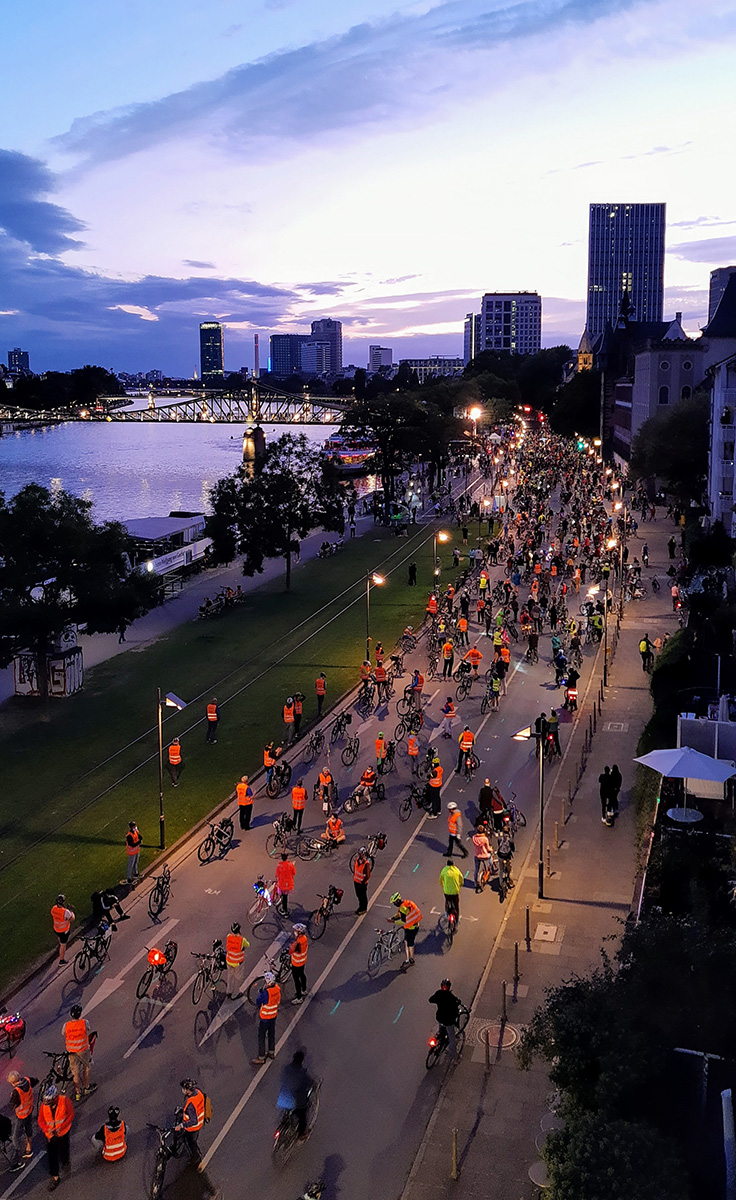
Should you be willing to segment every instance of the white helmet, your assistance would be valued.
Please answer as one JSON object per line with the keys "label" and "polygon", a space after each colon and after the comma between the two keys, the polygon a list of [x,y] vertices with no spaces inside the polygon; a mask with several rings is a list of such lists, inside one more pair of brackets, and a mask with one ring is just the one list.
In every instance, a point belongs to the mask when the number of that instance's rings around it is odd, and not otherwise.
{"label": "white helmet", "polygon": [[302,933],[306,932],[306,925],[302,923],[295,923],[293,927],[294,932],[298,933]]}
{"label": "white helmet", "polygon": [[264,973],[264,982],[268,987],[272,986],[275,982],[275,976],[273,972],[268,971]]}
{"label": "white helmet", "polygon": [[448,810],[457,810],[458,806],[455,802],[450,802],[447,807],[448,807]]}

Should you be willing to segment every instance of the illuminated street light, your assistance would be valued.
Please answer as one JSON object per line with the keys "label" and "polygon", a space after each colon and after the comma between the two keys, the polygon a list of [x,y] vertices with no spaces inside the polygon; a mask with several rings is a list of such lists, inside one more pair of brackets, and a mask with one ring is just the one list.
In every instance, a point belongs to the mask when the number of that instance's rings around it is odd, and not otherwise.
{"label": "illuminated street light", "polygon": [[372,583],[375,586],[381,586],[386,582],[383,576],[375,572],[367,572],[366,577],[366,659],[370,659],[370,645],[371,641],[370,634],[370,589]]}
{"label": "illuminated street light", "polygon": [[547,730],[547,723],[545,719],[541,724],[541,728],[538,733],[529,725],[521,729],[512,735],[512,739],[519,742],[533,740],[538,743],[539,772],[539,848],[538,871],[538,899],[544,899],[544,766],[545,748],[544,741]]}
{"label": "illuminated street light", "polygon": [[441,563],[437,554],[437,543],[447,543],[450,539],[450,534],[445,531],[435,531],[433,538],[433,580],[439,581],[441,574]]}
{"label": "illuminated street light", "polygon": [[160,820],[160,850],[165,849],[165,822],[163,800],[163,751],[162,712],[165,707],[171,707],[182,711],[187,703],[170,691],[162,700],[161,688],[157,690],[158,702],[158,740],[159,762],[159,798]]}

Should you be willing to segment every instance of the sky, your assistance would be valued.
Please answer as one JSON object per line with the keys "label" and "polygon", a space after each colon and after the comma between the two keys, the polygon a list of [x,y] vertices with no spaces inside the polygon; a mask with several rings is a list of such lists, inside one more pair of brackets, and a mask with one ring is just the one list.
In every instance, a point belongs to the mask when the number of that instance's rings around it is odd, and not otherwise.
{"label": "sky", "polygon": [[667,202],[666,317],[682,310],[685,329],[694,334],[706,321],[709,270],[736,262],[736,3],[728,0],[415,0],[82,0],[27,0],[4,10],[0,118],[0,357],[17,344],[30,352],[32,370],[65,370],[89,362],[132,372],[153,369],[189,377],[198,363],[198,322],[223,321],[227,370],[253,364],[253,334],[308,331],[310,320],[327,315],[343,320],[344,362],[366,365],[369,343],[391,346],[397,358],[462,353],[463,319],[486,291],[537,290],[543,297],[543,345],[577,344],[584,325],[588,205],[592,202]]}

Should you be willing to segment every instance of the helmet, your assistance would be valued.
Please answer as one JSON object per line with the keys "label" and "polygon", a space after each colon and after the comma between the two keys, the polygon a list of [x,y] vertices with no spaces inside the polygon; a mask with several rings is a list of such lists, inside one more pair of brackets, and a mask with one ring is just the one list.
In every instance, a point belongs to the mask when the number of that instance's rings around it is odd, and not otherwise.
{"label": "helmet", "polygon": [[397,892],[390,897],[390,903],[394,905],[400,904],[402,900],[401,893]]}
{"label": "helmet", "polygon": [[384,734],[383,732],[379,732],[378,735],[378,740],[382,740],[384,738]]}
{"label": "helmet", "polygon": [[306,932],[307,926],[303,923],[299,922],[294,924],[293,928],[294,932],[298,933],[302,933]]}
{"label": "helmet", "polygon": [[222,948],[222,943],[221,939],[214,939],[212,945],[213,951],[216,951]]}
{"label": "helmet", "polygon": [[450,802],[447,807],[448,807],[448,811],[453,810],[457,810],[458,806],[455,802]]}
{"label": "helmet", "polygon": [[112,1124],[117,1124],[120,1119],[120,1109],[114,1106],[110,1106],[108,1110],[108,1121]]}
{"label": "helmet", "polygon": [[56,901],[57,905],[60,905],[65,903],[65,897],[63,894],[59,894]]}
{"label": "helmet", "polygon": [[289,696],[286,702],[287,706],[291,706],[294,702],[293,697]]}
{"label": "helmet", "polygon": [[72,1019],[77,1020],[82,1017],[82,1008],[80,1004],[76,1004],[70,1009],[70,1014]]}
{"label": "helmet", "polygon": [[44,1101],[49,1102],[56,1098],[58,1094],[57,1089],[55,1085],[51,1084],[45,1090],[43,1096]]}
{"label": "helmet", "polygon": [[367,853],[367,849],[365,846],[361,846],[359,850],[359,855],[366,855]]}
{"label": "helmet", "polygon": [[447,990],[451,989],[451,980],[446,978],[441,981],[441,988]]}
{"label": "helmet", "polygon": [[272,986],[275,982],[275,976],[273,972],[268,971],[264,973],[264,981],[267,986]]}
{"label": "helmet", "polygon": [[231,931],[233,934],[237,934],[241,932],[241,927],[238,922],[234,922],[231,926]]}

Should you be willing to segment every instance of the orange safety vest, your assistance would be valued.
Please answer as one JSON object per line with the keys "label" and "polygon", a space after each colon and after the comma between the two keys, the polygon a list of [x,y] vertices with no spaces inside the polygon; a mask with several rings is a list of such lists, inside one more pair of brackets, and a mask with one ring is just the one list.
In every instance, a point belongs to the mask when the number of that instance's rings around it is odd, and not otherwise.
{"label": "orange safety vest", "polygon": [[[205,1117],[205,1098],[203,1093],[199,1090],[193,1095],[188,1098],[183,1111],[183,1121],[184,1127],[187,1132],[197,1132],[203,1128]],[[188,1118],[186,1115],[191,1105],[194,1111],[193,1115],[195,1119]]]}
{"label": "orange safety vest", "polygon": [[116,1130],[111,1130],[106,1124],[104,1127],[104,1144],[102,1152],[103,1158],[107,1161],[114,1161],[123,1157],[127,1150],[125,1122],[121,1122],[120,1126]]}
{"label": "orange safety vest", "polygon": [[415,692],[421,693],[424,683],[424,676],[418,673],[416,684],[412,685]]}
{"label": "orange safety vest", "polygon": [[437,613],[437,600],[433,594],[429,599],[427,606],[427,611],[433,615]]}
{"label": "orange safety vest", "polygon": [[534,572],[537,576],[541,574],[541,565],[540,563],[536,563],[534,567]]}
{"label": "orange safety vest", "polygon": [[272,754],[270,750],[264,747],[264,766],[267,768],[274,766],[276,762],[276,758]]}
{"label": "orange safety vest", "polygon": [[60,1095],[57,1099],[55,1108],[50,1104],[43,1102],[40,1107],[38,1119],[39,1126],[49,1142],[54,1136],[61,1137],[70,1131],[74,1115],[74,1110],[71,1100],[64,1095]]}
{"label": "orange safety vest", "polygon": [[366,858],[364,861],[356,860],[353,872],[353,878],[355,883],[367,883],[371,873],[371,867],[370,860]]}
{"label": "orange safety vest", "polygon": [[293,723],[294,719],[294,707],[293,703],[291,706],[285,704],[283,708],[283,717],[284,723],[288,724]]}
{"label": "orange safety vest", "polygon": [[326,680],[318,677],[315,683],[316,691],[317,695],[326,695]]}
{"label": "orange safety vest", "polygon": [[281,997],[281,990],[278,984],[275,984],[266,989],[267,993],[267,1001],[260,1006],[259,1013],[260,1020],[272,1020],[276,1018]]}
{"label": "orange safety vest", "polygon": [[292,966],[299,967],[304,966],[307,960],[308,948],[308,940],[305,934],[299,934],[293,943],[289,946],[290,959]]}
{"label": "orange safety vest", "polygon": [[330,771],[320,771],[319,777],[319,781],[320,785],[325,786],[329,786],[333,781]]}
{"label": "orange safety vest", "polygon": [[380,738],[375,739],[375,753],[377,758],[384,758],[386,754],[386,747],[384,739]]}
{"label": "orange safety vest", "polygon": [[303,703],[301,699],[296,698],[294,702],[294,711],[296,715],[302,714],[303,710]]}
{"label": "orange safety vest", "polygon": [[464,730],[459,737],[459,743],[462,750],[467,751],[471,749],[474,743],[475,737],[471,730]]}
{"label": "orange safety vest", "polygon": [[387,678],[387,674],[386,669],[382,663],[377,663],[374,672],[376,682],[385,682]]}
{"label": "orange safety vest", "polygon": [[88,1024],[85,1019],[81,1018],[77,1020],[70,1020],[66,1022],[64,1027],[65,1045],[66,1050],[70,1053],[80,1053],[89,1049],[89,1033]]}
{"label": "orange safety vest", "polygon": [[343,824],[340,818],[332,816],[328,819],[327,826],[327,830],[331,838],[339,838],[343,830]]}
{"label": "orange safety vest", "polygon": [[477,602],[476,608],[478,613],[482,612],[486,606],[485,601],[481,595]]}
{"label": "orange safety vest", "polygon": [[422,918],[422,914],[418,906],[411,900],[404,900],[400,909],[404,929],[410,929],[418,926]]}
{"label": "orange safety vest", "polygon": [[500,653],[501,658],[504,663],[509,664],[510,662],[510,651],[508,647],[504,645],[502,645]]}
{"label": "orange safety vest", "polygon": [[138,853],[142,838],[139,830],[137,829],[133,831],[129,831],[126,837],[126,850],[128,856],[133,856]]}
{"label": "orange safety vest", "polygon": [[[16,1117],[21,1120],[26,1118],[31,1115],[34,1104],[33,1088],[28,1077],[22,1077],[14,1087],[18,1092],[20,1102],[15,1110]],[[20,1086],[27,1083],[27,1088]]]}
{"label": "orange safety vest", "polygon": [[52,916],[54,933],[66,933],[70,928],[71,920],[66,918],[66,908],[55,904],[50,910]]}
{"label": "orange safety vest", "polygon": [[242,935],[231,933],[227,935],[226,944],[226,963],[228,967],[235,967],[240,966],[244,962],[246,943]]}
{"label": "orange safety vest", "polygon": [[448,830],[451,836],[457,837],[459,835],[460,821],[460,814],[458,810],[453,810],[448,813]]}
{"label": "orange safety vest", "polygon": [[295,785],[292,789],[292,796],[293,808],[298,811],[304,809],[307,796],[306,788]]}
{"label": "orange safety vest", "polygon": [[213,703],[207,704],[207,717],[208,721],[212,722],[216,722],[218,720],[217,709],[217,705]]}
{"label": "orange safety vest", "polygon": [[240,806],[247,806],[253,803],[253,795],[248,796],[248,785],[241,781],[236,784],[236,794],[239,807]]}
{"label": "orange safety vest", "polygon": [[172,765],[179,765],[182,760],[180,744],[178,743],[173,743],[169,746],[168,751],[169,763]]}
{"label": "orange safety vest", "polygon": [[483,657],[481,652],[477,648],[473,647],[468,652],[465,657],[475,667],[479,664]]}
{"label": "orange safety vest", "polygon": [[443,773],[443,769],[441,765],[439,765],[434,768],[433,773],[429,781],[429,787],[442,788]]}
{"label": "orange safety vest", "polygon": [[366,681],[370,679],[371,673],[371,669],[370,664],[362,664],[360,668],[360,674],[361,680]]}
{"label": "orange safety vest", "polygon": [[409,757],[414,757],[419,755],[419,742],[417,736],[411,733],[408,738],[407,748]]}
{"label": "orange safety vest", "polygon": [[468,623],[467,618],[461,617],[458,621],[458,627],[459,631],[463,633],[467,632],[468,627]]}
{"label": "orange safety vest", "polygon": [[447,660],[451,659],[454,654],[454,645],[450,642],[446,642],[442,648],[443,658]]}

